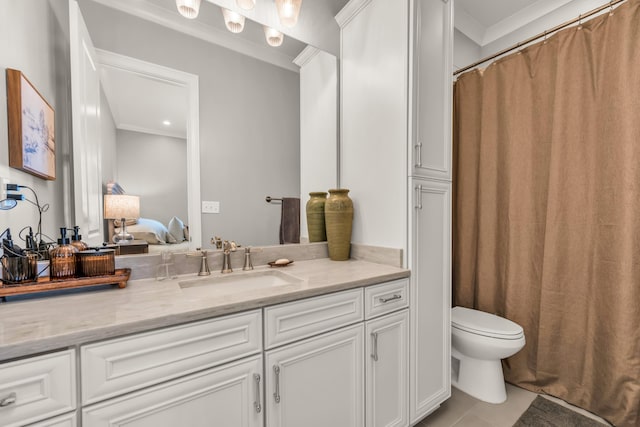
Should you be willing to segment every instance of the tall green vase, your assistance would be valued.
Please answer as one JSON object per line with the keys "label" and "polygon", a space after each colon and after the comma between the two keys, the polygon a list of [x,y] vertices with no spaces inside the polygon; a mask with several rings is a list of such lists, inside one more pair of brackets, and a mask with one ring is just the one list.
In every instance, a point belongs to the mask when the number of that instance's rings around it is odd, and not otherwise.
{"label": "tall green vase", "polygon": [[350,256],[350,244],[352,229],[353,216],[354,212],[352,200],[348,196],[349,189],[329,189],[330,195],[325,204],[325,218],[329,255],[331,260],[339,261],[348,260]]}
{"label": "tall green vase", "polygon": [[327,192],[309,192],[310,198],[306,205],[307,226],[308,230],[309,242],[321,242],[327,240],[325,224],[325,204],[327,197]]}

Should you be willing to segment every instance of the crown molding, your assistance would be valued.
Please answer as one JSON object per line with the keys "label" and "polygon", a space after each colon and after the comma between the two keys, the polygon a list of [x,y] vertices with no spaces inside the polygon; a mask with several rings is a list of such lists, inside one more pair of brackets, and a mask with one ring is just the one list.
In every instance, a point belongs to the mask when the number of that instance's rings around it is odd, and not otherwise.
{"label": "crown molding", "polygon": [[[576,3],[576,0],[539,0],[490,26],[486,27],[479,22],[462,7],[455,5],[455,27],[481,47],[485,46],[554,12],[566,5],[570,3]],[[571,9],[581,10],[585,8],[584,4]]]}
{"label": "crown molding", "polygon": [[335,17],[335,19],[341,29],[343,28],[356,16],[372,1],[370,0],[351,0],[341,9]]}
{"label": "crown molding", "polygon": [[186,130],[183,132],[166,130],[162,130],[154,128],[149,128],[142,126],[133,125],[125,122],[116,123],[116,129],[126,131],[130,131],[135,132],[155,135],[176,138],[186,140]]}
{"label": "crown molding", "polygon": [[487,29],[463,8],[454,6],[455,8],[455,12],[454,27],[478,45],[482,46],[486,30]]}
{"label": "crown molding", "polygon": [[312,46],[307,46],[293,61],[293,63],[300,67],[302,67],[308,63],[312,59],[321,51],[319,49]]}
{"label": "crown molding", "polygon": [[538,1],[522,9],[508,17],[487,28],[483,38],[483,46],[493,42],[545,16],[554,12],[565,5],[572,2],[574,0],[538,0]]}
{"label": "crown molding", "polygon": [[152,3],[147,0],[139,0],[135,2],[128,0],[91,0],[99,4],[137,17],[171,29],[179,32],[220,46],[274,65],[295,72],[299,72],[299,68],[293,63],[291,57],[280,53],[270,47],[262,46],[256,44],[235,36],[230,32],[213,27],[196,20],[175,19],[179,17],[175,13]]}

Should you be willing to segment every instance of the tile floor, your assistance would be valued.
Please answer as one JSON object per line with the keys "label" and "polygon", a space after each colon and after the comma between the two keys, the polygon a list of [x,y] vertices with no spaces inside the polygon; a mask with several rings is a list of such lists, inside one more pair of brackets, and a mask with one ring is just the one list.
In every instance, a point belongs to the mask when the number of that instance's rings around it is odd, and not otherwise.
{"label": "tile floor", "polygon": [[[528,407],[535,398],[537,394],[512,385],[507,383],[507,401],[502,404],[489,404],[476,399],[452,387],[452,396],[438,409],[415,427],[511,427]],[[555,402],[567,407],[588,417],[602,422],[606,426],[610,426],[607,422],[592,414],[579,408],[574,407],[561,400],[547,396],[543,396]]]}

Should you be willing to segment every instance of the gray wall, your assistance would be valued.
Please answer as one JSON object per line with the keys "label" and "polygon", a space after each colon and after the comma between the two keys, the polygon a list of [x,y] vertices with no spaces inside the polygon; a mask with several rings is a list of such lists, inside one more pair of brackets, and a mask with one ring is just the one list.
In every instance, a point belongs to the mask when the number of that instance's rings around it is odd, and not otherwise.
{"label": "gray wall", "polygon": [[473,63],[481,58],[481,47],[457,29],[454,30],[454,53],[453,64],[455,70],[462,68]]}
{"label": "gray wall", "polygon": [[[32,187],[37,193],[41,204],[50,204],[49,210],[43,214],[43,232],[55,237],[59,226],[71,226],[72,203],[70,199],[71,177],[69,168],[71,140],[71,121],[68,2],[58,0],[21,0],[17,1],[0,1],[0,177],[9,178],[11,182]],[[19,69],[26,76],[55,110],[56,176],[56,181],[46,181],[8,166],[6,68]],[[11,211],[0,211],[0,233],[7,227],[11,227],[13,235],[17,241],[18,230],[26,226],[37,226],[37,208],[26,202],[21,202]],[[22,191],[28,199],[33,199],[32,194],[27,190]]]}
{"label": "gray wall", "polygon": [[187,175],[186,140],[182,139],[122,130],[117,130],[116,152],[118,181],[127,193],[140,196],[140,217],[158,220],[166,226],[174,215],[179,218],[188,225],[187,190]]}
{"label": "gray wall", "polygon": [[206,214],[202,215],[203,247],[210,247],[209,239],[215,235],[244,244],[260,245],[277,244],[280,215],[280,206],[265,203],[264,196],[300,196],[299,137],[299,75],[223,48],[85,0],[79,2],[96,47],[198,75],[200,91],[200,124],[201,188],[202,200],[220,201],[221,214]]}

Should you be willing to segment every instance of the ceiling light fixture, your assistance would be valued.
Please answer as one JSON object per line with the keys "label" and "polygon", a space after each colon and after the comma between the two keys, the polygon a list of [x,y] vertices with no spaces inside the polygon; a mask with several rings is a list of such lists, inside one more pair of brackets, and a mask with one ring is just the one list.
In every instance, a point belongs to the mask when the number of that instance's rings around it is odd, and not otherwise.
{"label": "ceiling light fixture", "polygon": [[171,124],[172,123],[168,120],[165,120],[161,123],[166,126],[170,126]]}
{"label": "ceiling light fixture", "polygon": [[247,10],[251,10],[255,7],[256,1],[257,0],[236,0],[237,5],[241,8]]}
{"label": "ceiling light fixture", "polygon": [[225,8],[221,8],[224,19],[225,20],[225,24],[228,30],[233,33],[239,33],[243,31],[245,22],[245,17],[236,12],[230,10]]}
{"label": "ceiling light fixture", "polygon": [[176,5],[180,14],[186,18],[190,19],[194,19],[198,16],[199,10],[201,4],[201,0],[176,0]]}
{"label": "ceiling light fixture", "polygon": [[296,25],[301,7],[302,0],[276,0],[276,4],[280,21],[283,26],[291,28]]}
{"label": "ceiling light fixture", "polygon": [[264,31],[266,40],[269,45],[273,47],[277,47],[282,45],[284,37],[283,33],[273,28],[264,25]]}

